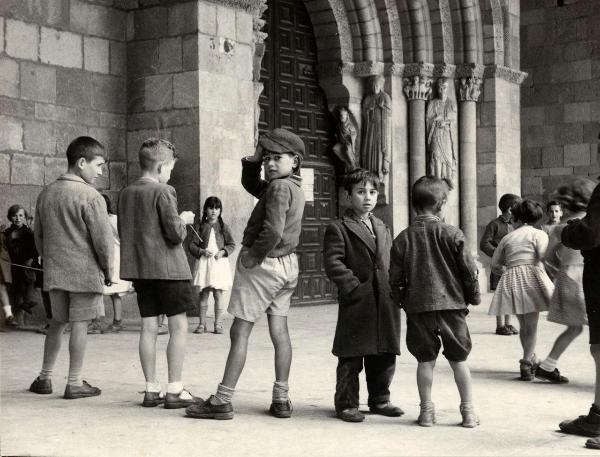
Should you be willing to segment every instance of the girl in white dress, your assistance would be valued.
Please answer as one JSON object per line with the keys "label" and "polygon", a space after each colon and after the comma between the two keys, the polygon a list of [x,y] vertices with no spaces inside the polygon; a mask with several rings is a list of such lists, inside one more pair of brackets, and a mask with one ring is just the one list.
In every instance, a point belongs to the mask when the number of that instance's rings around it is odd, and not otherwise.
{"label": "girl in white dress", "polygon": [[232,254],[235,248],[235,244],[229,228],[222,220],[222,202],[218,197],[212,196],[206,199],[204,206],[202,219],[198,225],[194,227],[196,234],[189,247],[191,254],[197,259],[193,276],[193,285],[200,288],[199,324],[194,333],[207,333],[207,315],[209,294],[213,293],[215,311],[214,334],[223,334],[222,317],[226,304],[223,303],[223,292],[231,288],[233,280],[228,256]]}
{"label": "girl in white dress", "polygon": [[514,231],[508,234],[501,240],[492,257],[492,270],[501,271],[502,267],[506,267],[499,282],[490,306],[489,315],[498,315],[515,314],[520,324],[520,339],[523,350],[523,357],[520,361],[521,380],[534,380],[534,374],[539,362],[535,355],[535,351],[539,313],[548,310],[554,287],[543,266],[544,257],[548,244],[548,234],[533,227],[543,216],[543,207],[538,203],[529,199],[524,199],[513,206],[512,210]]}

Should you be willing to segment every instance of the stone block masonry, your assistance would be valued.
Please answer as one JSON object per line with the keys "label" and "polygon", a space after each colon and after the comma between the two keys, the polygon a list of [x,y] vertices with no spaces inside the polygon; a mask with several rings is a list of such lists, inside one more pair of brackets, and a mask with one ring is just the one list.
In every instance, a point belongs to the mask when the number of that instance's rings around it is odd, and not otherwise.
{"label": "stone block masonry", "polygon": [[126,80],[126,12],[114,7],[112,1],[104,2],[81,0],[56,0],[50,1],[21,0],[6,2],[6,8],[0,8],[0,183],[22,190],[11,194],[10,200],[0,199],[0,214],[4,214],[9,205],[19,202],[32,212],[36,196],[44,186],[52,182],[67,169],[65,154],[67,145],[77,136],[88,135],[95,137],[105,145],[110,161],[104,172],[105,178],[99,181],[101,186],[117,190],[126,182],[126,117],[127,103]]}
{"label": "stone block masonry", "polygon": [[597,149],[600,115],[600,90],[600,73],[593,70],[600,68],[600,54],[594,51],[600,48],[600,10],[595,0],[581,0],[576,2],[564,2],[565,6],[557,6],[555,2],[521,2],[522,14],[521,31],[522,69],[530,74],[522,94],[522,116],[524,123],[521,140],[522,145],[523,195],[543,201],[560,185],[578,176],[587,176],[595,180],[599,170]]}

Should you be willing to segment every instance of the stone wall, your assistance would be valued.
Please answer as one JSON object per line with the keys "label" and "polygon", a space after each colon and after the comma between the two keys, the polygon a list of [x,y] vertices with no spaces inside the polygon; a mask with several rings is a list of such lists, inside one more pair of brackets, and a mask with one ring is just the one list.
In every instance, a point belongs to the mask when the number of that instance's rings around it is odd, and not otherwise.
{"label": "stone wall", "polygon": [[0,215],[3,221],[9,204],[19,203],[32,212],[38,194],[43,186],[51,182],[66,170],[65,148],[73,138],[82,135],[92,135],[105,145],[111,161],[99,183],[101,188],[119,190],[126,183],[125,147],[126,117],[126,13],[112,6],[112,1],[56,0],[3,0],[0,4],[0,191],[3,196],[0,200]]}
{"label": "stone wall", "polygon": [[594,179],[600,174],[600,167],[597,160],[600,111],[600,2],[593,0],[565,1],[563,7],[557,7],[555,1],[530,0],[522,2],[521,32],[522,68],[530,74],[522,89],[522,167],[523,171],[522,190],[524,196],[545,200],[556,187],[574,176],[588,176]]}

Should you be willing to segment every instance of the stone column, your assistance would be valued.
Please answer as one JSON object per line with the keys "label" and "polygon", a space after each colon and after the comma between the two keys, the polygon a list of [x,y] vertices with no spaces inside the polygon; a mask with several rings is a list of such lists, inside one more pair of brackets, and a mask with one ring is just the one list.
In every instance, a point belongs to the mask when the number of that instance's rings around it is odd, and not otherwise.
{"label": "stone column", "polygon": [[431,77],[422,75],[416,75],[410,77],[404,78],[404,92],[409,101],[409,107],[408,111],[409,119],[409,181],[411,186],[420,177],[426,174],[426,137],[425,114],[425,101],[430,97],[432,89],[432,81]]}
{"label": "stone column", "polygon": [[481,86],[481,78],[476,76],[460,78],[458,82],[459,90],[459,144],[460,156],[459,160],[460,178],[460,225],[465,235],[468,251],[476,258],[478,253],[477,210],[477,165],[476,142],[476,103],[479,97]]}

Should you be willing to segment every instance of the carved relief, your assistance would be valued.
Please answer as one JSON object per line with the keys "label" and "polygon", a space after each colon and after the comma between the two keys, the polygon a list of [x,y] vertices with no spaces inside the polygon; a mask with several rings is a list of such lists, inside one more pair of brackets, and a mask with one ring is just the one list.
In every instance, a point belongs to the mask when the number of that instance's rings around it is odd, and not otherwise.
{"label": "carved relief", "polygon": [[432,90],[432,78],[425,76],[412,76],[403,80],[404,85],[403,90],[405,94],[409,100],[427,100],[430,98]]}
{"label": "carved relief", "polygon": [[438,98],[432,100],[428,103],[426,117],[427,140],[426,142],[428,157],[427,174],[433,176],[440,178],[448,178],[451,182],[454,178],[457,163],[454,149],[454,139],[452,133],[456,121],[457,113],[456,106],[453,100],[448,98],[448,82],[445,78],[438,80]]}
{"label": "carved relief", "polygon": [[477,102],[480,95],[482,82],[481,78],[477,77],[469,77],[467,78],[460,78],[459,83],[459,99],[462,101],[472,101]]}
{"label": "carved relief", "polygon": [[344,166],[344,173],[350,172],[358,167],[356,153],[355,149],[356,145],[357,132],[356,125],[347,107],[343,106],[338,106],[334,111],[334,115],[336,122],[335,138],[336,142],[332,149],[337,158],[341,161]]}

